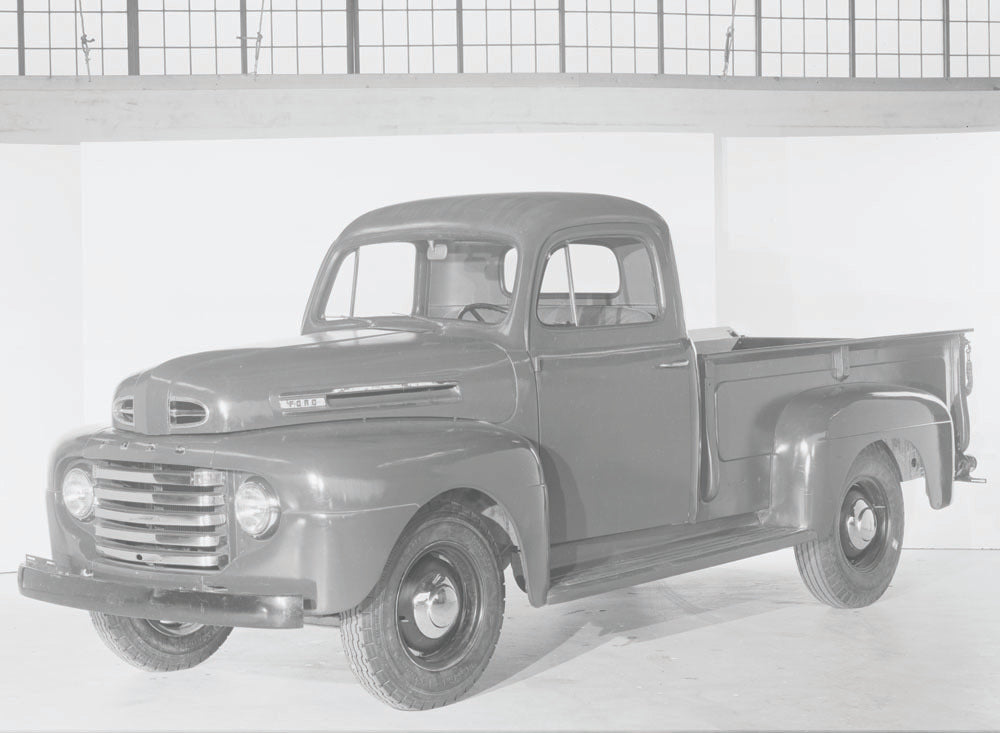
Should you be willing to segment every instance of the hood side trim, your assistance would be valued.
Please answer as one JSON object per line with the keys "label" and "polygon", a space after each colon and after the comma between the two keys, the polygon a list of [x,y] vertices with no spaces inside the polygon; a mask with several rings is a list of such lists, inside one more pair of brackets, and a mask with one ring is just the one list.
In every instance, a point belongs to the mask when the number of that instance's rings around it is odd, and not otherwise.
{"label": "hood side trim", "polygon": [[[372,384],[333,388],[327,390],[279,394],[277,398],[278,409],[284,413],[331,410],[363,406],[354,402],[365,397],[364,406],[369,406],[374,401],[379,405],[392,405],[447,402],[461,400],[461,391],[457,381],[421,381],[417,382]],[[387,400],[378,398],[404,397],[403,400]],[[412,395],[424,395],[423,399],[413,399]]]}

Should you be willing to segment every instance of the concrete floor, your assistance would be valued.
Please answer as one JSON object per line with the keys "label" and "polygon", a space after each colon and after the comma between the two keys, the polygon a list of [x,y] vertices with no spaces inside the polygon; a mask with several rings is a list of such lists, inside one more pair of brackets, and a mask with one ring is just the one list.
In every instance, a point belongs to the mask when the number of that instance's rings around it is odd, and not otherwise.
{"label": "concrete floor", "polygon": [[218,654],[193,671],[150,675],[121,664],[98,640],[85,613],[31,601],[17,595],[15,575],[0,575],[0,726],[4,730],[354,729],[470,730],[857,729],[1000,729],[1000,591],[1000,551],[907,550],[891,589],[879,603],[861,611],[835,611],[815,602],[800,582],[789,551],[562,605],[532,610],[517,589],[510,590],[507,616],[496,656],[469,700],[429,713],[401,713],[379,704],[356,685],[342,653],[337,630],[312,626],[300,631],[237,630]]}

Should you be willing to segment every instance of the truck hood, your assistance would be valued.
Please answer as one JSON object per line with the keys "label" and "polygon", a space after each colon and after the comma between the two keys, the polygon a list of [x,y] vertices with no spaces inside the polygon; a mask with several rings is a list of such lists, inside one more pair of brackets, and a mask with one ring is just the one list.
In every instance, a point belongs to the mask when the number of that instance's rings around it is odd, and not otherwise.
{"label": "truck hood", "polygon": [[332,420],[408,416],[468,418],[502,423],[514,413],[516,392],[514,369],[503,347],[486,340],[431,332],[376,328],[339,330],[307,335],[283,343],[198,353],[171,360],[124,380],[116,391],[112,412],[115,427],[148,435],[222,433]]}

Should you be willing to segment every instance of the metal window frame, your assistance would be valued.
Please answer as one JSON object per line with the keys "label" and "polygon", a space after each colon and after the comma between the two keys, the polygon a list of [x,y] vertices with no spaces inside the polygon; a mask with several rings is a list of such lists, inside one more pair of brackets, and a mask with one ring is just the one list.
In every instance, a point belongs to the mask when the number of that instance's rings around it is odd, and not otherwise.
{"label": "metal window frame", "polygon": [[[863,18],[864,22],[875,21],[875,48],[860,55],[874,57],[876,77],[880,76],[878,62],[880,55],[897,56],[896,77],[903,78],[901,56],[920,56],[919,78],[941,77],[947,79],[953,77],[952,56],[965,60],[966,68],[957,72],[961,76],[969,76],[968,61],[971,56],[987,57],[986,76],[994,74],[993,57],[1000,55],[1000,47],[994,49],[994,26],[1000,22],[987,14],[985,21],[969,20],[968,13],[955,19],[951,0],[942,0],[940,18],[925,16],[922,3],[919,18],[904,17],[898,6],[895,18],[879,18],[877,11],[873,19]],[[825,76],[830,77],[830,63],[833,56],[843,57],[844,50],[830,51],[830,20],[847,21],[847,40],[848,78],[858,77],[858,15],[857,0],[847,0],[847,18],[831,15],[828,2],[824,17],[813,17],[804,10],[802,18],[784,15],[780,6],[776,16],[764,6],[767,0],[753,0],[753,36],[752,51],[745,47],[740,49],[741,53],[753,52],[753,76],[764,76],[765,57],[777,56],[781,62],[789,56],[803,56],[803,76],[812,76],[806,68],[806,56],[820,54],[826,56]],[[655,0],[656,28],[656,74],[667,74],[665,59],[667,50],[672,52],[683,51],[685,61],[683,73],[689,73],[689,57],[692,52],[707,52],[709,56],[709,72],[713,71],[712,60],[717,50],[711,36],[705,49],[693,47],[687,33],[689,18],[706,16],[710,20],[716,15],[708,3],[703,10],[684,1],[682,9],[667,6],[668,0]],[[635,2],[630,10],[616,10],[612,7],[611,13],[631,13],[633,17],[632,44],[615,42],[613,35],[609,45],[591,43],[587,36],[581,42],[567,38],[567,0],[558,0],[555,8],[544,8],[545,12],[556,11],[558,18],[558,69],[561,74],[567,72],[567,48],[583,49],[588,53],[595,48],[610,49],[611,72],[615,72],[615,50],[632,48],[634,69],[638,73],[638,53],[641,48],[645,54],[654,50],[649,40],[641,47],[637,38],[635,19],[640,15],[650,16],[653,12],[651,4],[641,11]],[[361,49],[359,19],[360,15],[359,0],[346,0],[343,8],[329,9],[320,4],[320,73],[327,73],[326,50],[342,48],[340,43],[328,44],[323,30],[323,17],[328,12],[343,12],[345,17],[345,37],[344,46],[346,74],[361,74]],[[804,46],[801,51],[786,50],[780,40],[785,22],[790,21],[823,20],[827,21],[826,44],[823,51],[811,51]],[[134,76],[141,74],[140,50],[144,48],[141,39],[139,0],[125,0],[127,74]],[[463,0],[454,0],[456,73],[466,73],[466,51],[473,46],[488,49],[493,45],[488,40],[483,44],[468,44],[464,28],[467,11],[490,13],[489,3],[469,9]],[[964,28],[968,37],[970,24],[985,22],[987,29],[987,47],[985,52],[972,53],[967,45],[963,52],[953,52],[951,40],[952,30]],[[240,73],[246,76],[250,71],[249,56],[251,49],[247,36],[250,12],[247,0],[239,0],[238,10],[230,7],[224,11],[239,13],[239,33]],[[17,75],[25,77],[27,50],[25,23],[26,15],[47,12],[33,10],[25,12],[25,0],[16,0],[17,54]],[[918,53],[902,53],[900,40],[903,21],[917,20],[920,24],[920,47]],[[880,22],[896,22],[896,49],[883,51],[878,46],[878,23]],[[925,22],[941,23],[941,52],[924,52]],[[678,19],[684,22],[683,48],[667,44],[665,23],[668,17],[673,20]],[[550,40],[539,43],[536,24],[536,36],[530,44],[510,42],[510,46],[532,45],[535,50],[534,72],[538,72],[539,49],[544,48],[553,49],[557,45]],[[765,21],[778,20],[778,42],[775,48],[766,47]],[[270,14],[270,38],[267,47],[271,52],[270,73],[274,72],[274,48],[292,48],[286,44],[274,45],[274,19],[272,10]],[[211,11],[216,18],[215,37],[215,72],[219,73],[219,51],[232,47],[219,44],[218,8]],[[99,8],[85,11],[98,14],[101,20],[101,28],[95,30],[103,37],[93,51],[104,53],[103,35],[104,8],[101,2]],[[450,50],[451,42],[438,46],[433,39],[435,13],[439,10],[432,2],[427,12],[431,13],[432,50],[444,47]],[[299,72],[299,54],[302,49],[316,47],[312,44],[304,46],[299,43],[299,27],[296,21],[295,44],[296,72]],[[925,60],[941,58],[941,70],[928,73]],[[571,12],[584,14],[589,18],[592,13],[606,13],[608,10],[592,10],[585,6],[583,10],[574,8]],[[513,26],[514,10],[532,12],[531,8],[516,8],[512,2],[509,9],[509,21]],[[437,72],[437,56],[432,55],[431,72]],[[744,10],[738,17],[750,19],[750,11]],[[189,31],[189,58],[195,47],[191,42]],[[50,37],[48,50],[50,54],[55,47]],[[48,11],[51,37],[51,16],[58,11]],[[74,38],[74,48],[79,52],[79,40]],[[784,76],[784,66],[778,68],[779,76]],[[297,2],[294,10],[297,20],[299,11]],[[79,59],[76,65],[76,74],[80,73]],[[543,10],[535,5],[533,12]],[[78,20],[74,9],[74,24]],[[486,72],[492,71],[487,63]],[[589,61],[585,69],[590,72]],[[6,50],[14,50],[9,45]]]}

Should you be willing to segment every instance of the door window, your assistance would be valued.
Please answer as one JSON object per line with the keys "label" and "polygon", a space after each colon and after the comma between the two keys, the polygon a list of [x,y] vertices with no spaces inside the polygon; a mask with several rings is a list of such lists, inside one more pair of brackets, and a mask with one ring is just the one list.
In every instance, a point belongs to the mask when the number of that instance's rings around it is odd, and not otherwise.
{"label": "door window", "polygon": [[565,242],[552,249],[546,260],[537,301],[537,316],[542,324],[569,328],[642,324],[656,320],[659,314],[654,265],[649,248],[644,242],[628,237],[609,237]]}

